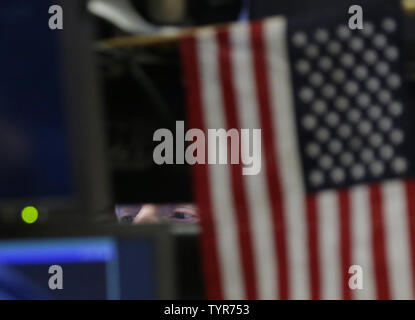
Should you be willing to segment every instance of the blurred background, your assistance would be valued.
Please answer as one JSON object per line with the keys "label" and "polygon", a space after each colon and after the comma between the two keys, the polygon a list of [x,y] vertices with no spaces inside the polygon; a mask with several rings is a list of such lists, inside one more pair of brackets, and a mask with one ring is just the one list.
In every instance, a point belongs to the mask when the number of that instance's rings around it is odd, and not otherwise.
{"label": "blurred background", "polygon": [[[177,37],[186,28],[268,17],[280,14],[313,16],[318,11],[341,7],[345,10],[356,1],[340,0],[254,0],[1,0],[0,6],[0,299],[115,299],[204,298],[204,292],[199,253],[197,208],[187,211],[181,207],[192,205],[194,199],[191,172],[187,165],[157,166],[153,161],[153,132],[160,128],[167,128],[174,132],[176,121],[186,121],[185,98]],[[413,89],[415,78],[415,34],[407,31],[405,38],[407,53],[407,76]],[[49,265],[63,265],[67,287],[60,292],[48,289]],[[54,4],[62,5],[64,16],[64,30],[51,30],[47,27],[50,16],[47,9]],[[133,225],[134,220],[149,203],[160,225]],[[406,7],[405,24],[407,30],[415,30],[414,1],[403,1]],[[384,0],[382,5],[400,0]]]}

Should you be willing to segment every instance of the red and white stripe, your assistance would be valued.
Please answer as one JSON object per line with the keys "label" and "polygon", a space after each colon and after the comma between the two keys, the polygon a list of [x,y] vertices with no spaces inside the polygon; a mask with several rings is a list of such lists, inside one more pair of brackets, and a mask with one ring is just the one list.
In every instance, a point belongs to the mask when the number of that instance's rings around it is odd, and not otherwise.
{"label": "red and white stripe", "polygon": [[[415,290],[415,182],[393,181],[377,185],[363,185],[344,190],[328,191],[306,195],[303,179],[294,110],[293,93],[286,35],[287,24],[285,18],[274,18],[264,21],[219,28],[206,28],[183,40],[181,48],[188,93],[189,126],[203,130],[225,128],[262,129],[262,170],[257,176],[242,176],[242,165],[194,165],[196,196],[202,215],[204,267],[209,298],[224,299],[413,299]],[[363,290],[350,290],[348,269],[352,264],[363,267]]]}

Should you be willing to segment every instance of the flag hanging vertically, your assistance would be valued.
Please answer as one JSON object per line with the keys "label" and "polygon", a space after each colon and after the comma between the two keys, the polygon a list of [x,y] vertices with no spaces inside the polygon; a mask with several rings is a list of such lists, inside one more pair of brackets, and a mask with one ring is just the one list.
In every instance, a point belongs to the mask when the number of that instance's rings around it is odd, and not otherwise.
{"label": "flag hanging vertically", "polygon": [[[262,129],[262,171],[256,176],[242,176],[242,165],[196,165],[194,169],[196,199],[201,211],[204,268],[209,299],[413,299],[415,292],[415,183],[412,179],[414,166],[411,144],[413,140],[413,112],[405,85],[399,12],[382,12],[365,8],[364,30],[351,30],[348,26],[348,14],[311,20],[278,17],[250,23],[203,29],[184,39],[181,45],[188,95],[189,127],[203,129]],[[363,276],[358,282],[354,276]]]}

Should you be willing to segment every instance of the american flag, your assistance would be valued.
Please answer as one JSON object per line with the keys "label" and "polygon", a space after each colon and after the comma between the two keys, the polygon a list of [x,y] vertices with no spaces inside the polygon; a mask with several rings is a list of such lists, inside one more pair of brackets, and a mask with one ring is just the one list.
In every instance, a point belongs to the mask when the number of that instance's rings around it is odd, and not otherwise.
{"label": "american flag", "polygon": [[[203,256],[208,298],[215,299],[411,299],[415,297],[415,181],[413,177],[413,116],[404,77],[401,19],[398,12],[382,12],[365,10],[364,30],[351,30],[348,26],[348,14],[312,20],[278,17],[254,22],[202,29],[182,40],[181,48],[188,95],[189,126],[205,130],[213,128],[262,128],[262,170],[258,176],[243,176],[241,165],[195,165],[194,172],[197,203],[201,211]],[[352,290],[349,285],[351,265],[359,265],[363,271],[363,289]]]}

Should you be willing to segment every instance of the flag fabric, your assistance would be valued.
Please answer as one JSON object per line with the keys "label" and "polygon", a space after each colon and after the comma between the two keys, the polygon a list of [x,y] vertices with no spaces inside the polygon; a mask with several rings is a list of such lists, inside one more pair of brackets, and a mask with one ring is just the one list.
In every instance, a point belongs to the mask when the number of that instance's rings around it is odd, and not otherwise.
{"label": "flag fabric", "polygon": [[[415,183],[413,179],[413,114],[404,77],[402,34],[399,12],[382,12],[365,9],[364,30],[351,30],[348,26],[348,14],[311,20],[277,17],[259,21],[202,29],[182,40],[181,49],[188,95],[189,127],[203,129],[262,129],[262,171],[256,176],[242,176],[242,165],[212,165],[198,164],[194,166],[196,197],[201,212],[203,261],[208,297],[212,299],[413,299],[415,292]],[[350,282],[355,270],[350,266],[359,266],[363,272],[362,289],[356,289]]]}

